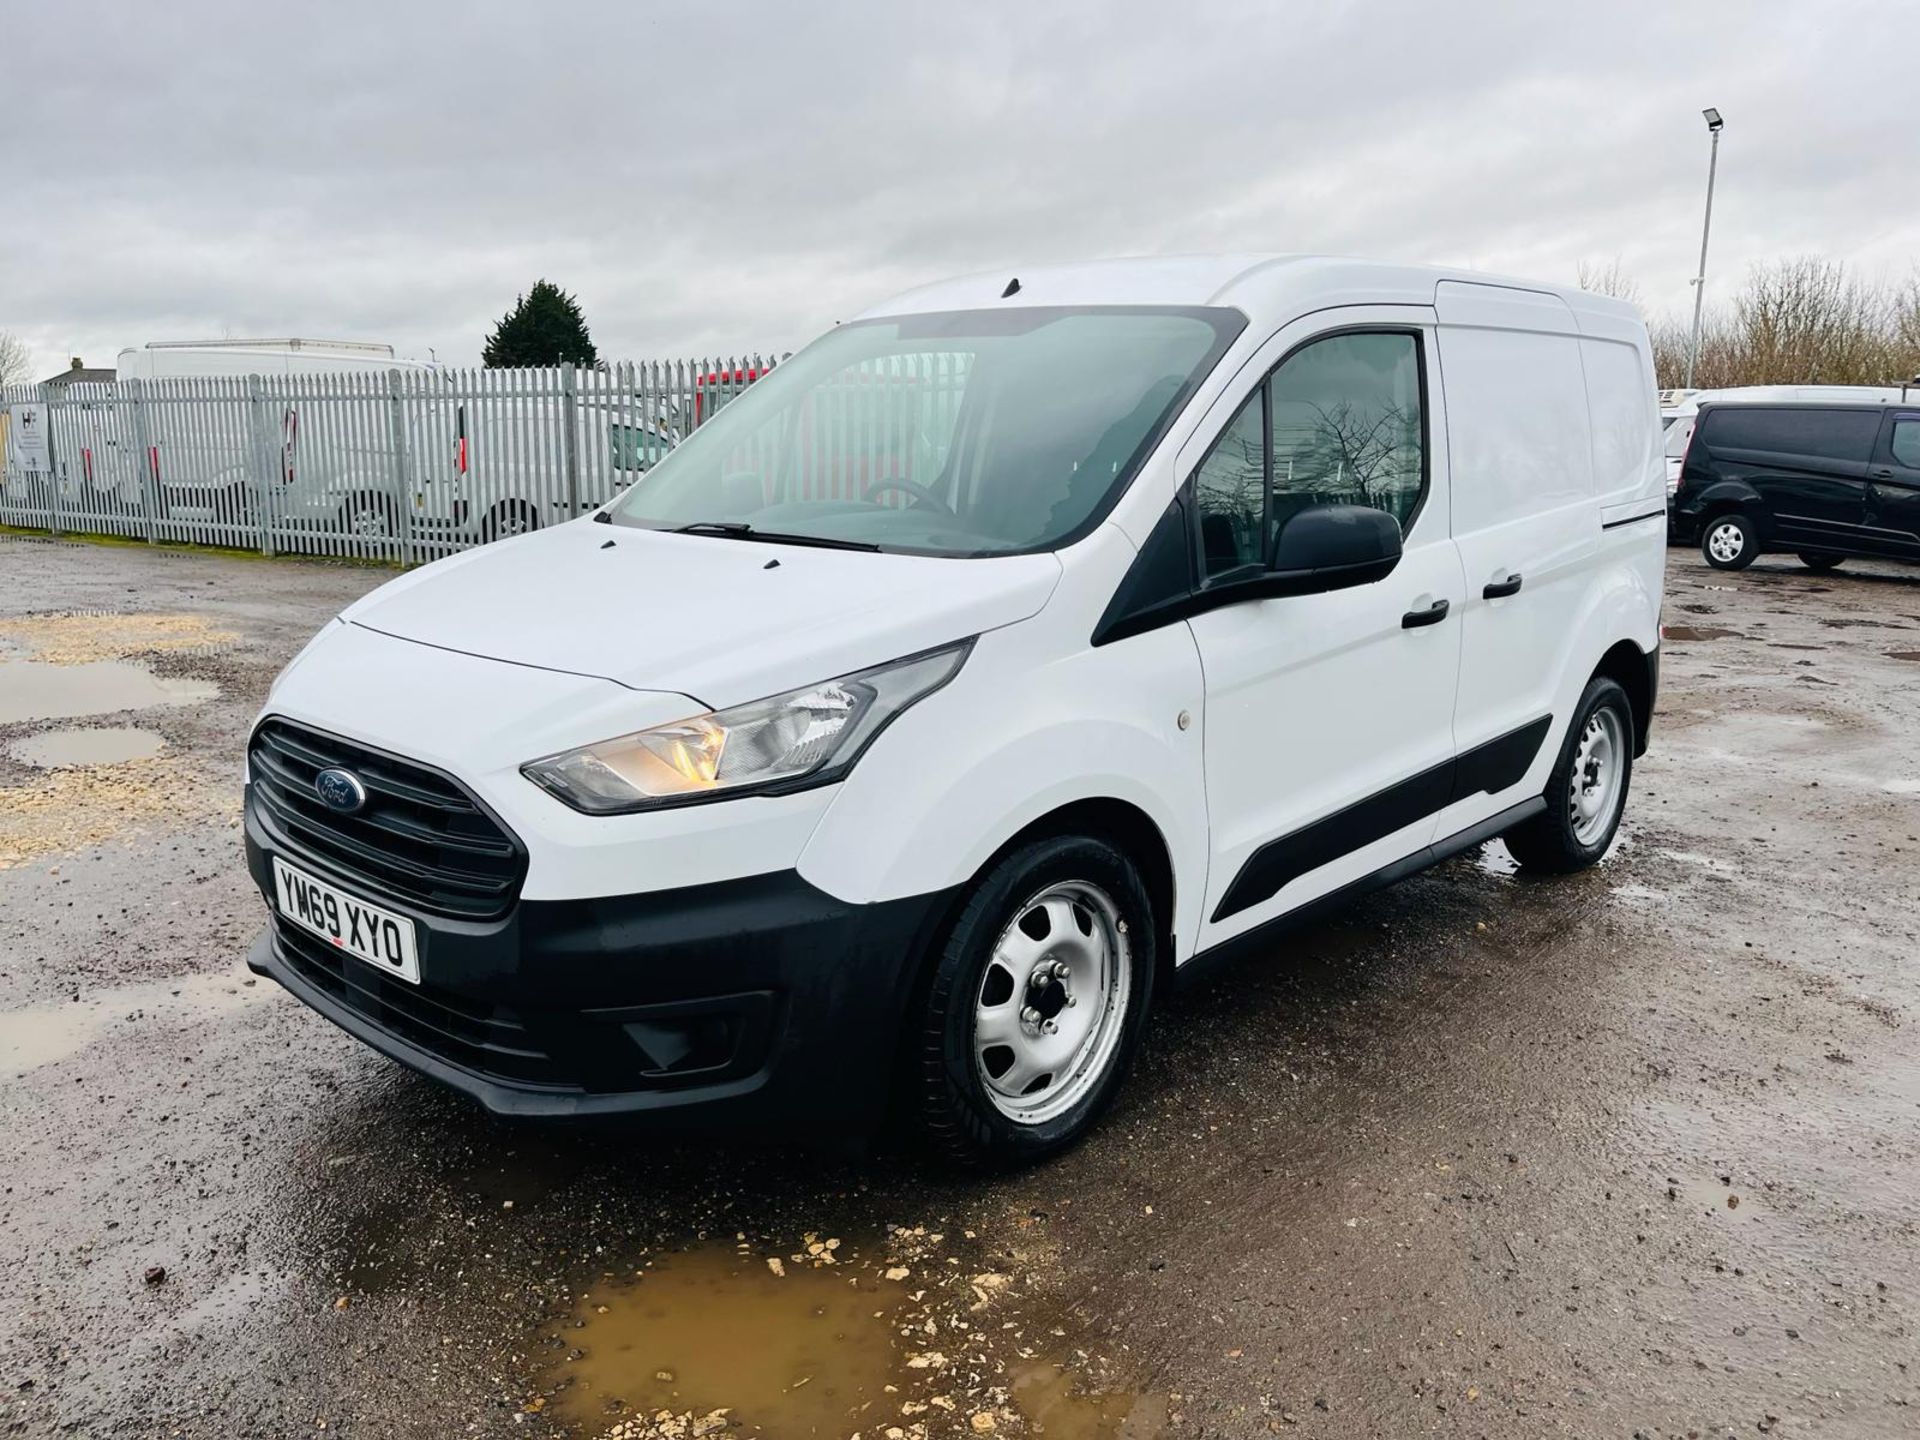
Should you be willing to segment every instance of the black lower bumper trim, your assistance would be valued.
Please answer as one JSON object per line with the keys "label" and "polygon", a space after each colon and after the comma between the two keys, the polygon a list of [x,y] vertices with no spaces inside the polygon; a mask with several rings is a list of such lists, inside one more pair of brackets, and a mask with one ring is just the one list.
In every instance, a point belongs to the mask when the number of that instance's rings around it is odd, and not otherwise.
{"label": "black lower bumper trim", "polygon": [[[947,910],[948,892],[868,905],[838,901],[789,871],[699,887],[578,901],[522,901],[501,921],[481,924],[426,915],[373,890],[366,897],[415,920],[421,976],[418,986],[386,974],[276,919],[252,949],[248,964],[367,1044],[504,1115],[562,1118],[641,1116],[735,1129],[776,1131],[805,1142],[810,1124],[834,1142],[869,1129],[882,1117],[901,1024],[921,957]],[[248,824],[248,863],[271,904],[271,860],[260,830]]]}

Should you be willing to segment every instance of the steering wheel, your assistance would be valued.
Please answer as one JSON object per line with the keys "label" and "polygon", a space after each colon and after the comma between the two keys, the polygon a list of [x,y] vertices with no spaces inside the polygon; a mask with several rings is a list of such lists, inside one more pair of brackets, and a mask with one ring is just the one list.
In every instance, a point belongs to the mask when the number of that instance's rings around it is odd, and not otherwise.
{"label": "steering wheel", "polygon": [[904,478],[888,477],[874,482],[864,491],[863,498],[869,500],[888,490],[896,490],[909,494],[917,501],[929,505],[947,516],[957,518],[957,511],[930,490]]}

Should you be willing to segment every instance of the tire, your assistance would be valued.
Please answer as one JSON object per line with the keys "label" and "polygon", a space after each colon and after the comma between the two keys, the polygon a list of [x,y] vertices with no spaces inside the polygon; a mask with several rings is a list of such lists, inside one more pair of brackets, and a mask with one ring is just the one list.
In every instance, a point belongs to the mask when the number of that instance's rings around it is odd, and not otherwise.
{"label": "tire", "polygon": [[1120,1086],[1136,1052],[1152,996],[1159,928],[1143,881],[1133,863],[1108,841],[1083,834],[1033,840],[1004,857],[978,880],[938,953],[918,1013],[917,1101],[924,1132],[945,1159],[969,1169],[999,1169],[1034,1163],[1064,1150],[1085,1135]]}
{"label": "tire", "polygon": [[496,506],[489,514],[483,527],[483,538],[488,542],[534,532],[540,528],[540,517],[531,505],[519,501],[508,501]]}
{"label": "tire", "polygon": [[[1632,710],[1624,689],[1613,679],[1598,675],[1586,686],[1545,789],[1546,811],[1508,832],[1503,838],[1521,869],[1548,874],[1564,874],[1588,868],[1603,856],[1615,837],[1629,792],[1635,741]],[[1576,787],[1576,769],[1585,773]]]}
{"label": "tire", "polygon": [[340,528],[352,537],[362,539],[391,539],[396,534],[392,507],[384,498],[377,496],[362,496],[349,502],[341,508]]}
{"label": "tire", "polygon": [[1758,531],[1753,522],[1742,513],[1732,512],[1714,517],[1703,524],[1700,546],[1703,557],[1713,569],[1738,570],[1746,568],[1759,554],[1760,548]]}
{"label": "tire", "polygon": [[1809,568],[1817,572],[1828,572],[1840,566],[1846,557],[1839,555],[1814,552],[1799,552],[1798,559]]}

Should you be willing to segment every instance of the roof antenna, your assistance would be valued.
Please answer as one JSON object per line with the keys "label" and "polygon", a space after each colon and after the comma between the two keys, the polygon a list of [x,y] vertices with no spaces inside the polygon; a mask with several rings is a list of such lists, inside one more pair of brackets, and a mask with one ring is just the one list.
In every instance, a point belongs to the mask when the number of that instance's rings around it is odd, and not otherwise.
{"label": "roof antenna", "polygon": [[1020,292],[1022,287],[1019,279],[1015,277],[1009,281],[1000,298],[1009,298]]}

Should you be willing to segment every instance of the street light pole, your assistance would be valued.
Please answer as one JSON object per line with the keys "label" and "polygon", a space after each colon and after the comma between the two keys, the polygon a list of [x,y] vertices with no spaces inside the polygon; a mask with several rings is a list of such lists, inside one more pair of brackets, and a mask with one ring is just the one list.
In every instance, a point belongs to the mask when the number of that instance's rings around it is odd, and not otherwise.
{"label": "street light pole", "polygon": [[1692,327],[1684,385],[1688,390],[1693,388],[1700,341],[1706,267],[1719,139],[1724,122],[1717,109],[1709,107],[1703,111],[1711,136],[1710,163],[1699,265],[1696,276],[1692,282],[1696,290]]}

